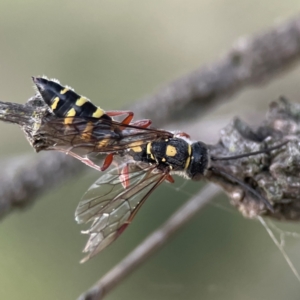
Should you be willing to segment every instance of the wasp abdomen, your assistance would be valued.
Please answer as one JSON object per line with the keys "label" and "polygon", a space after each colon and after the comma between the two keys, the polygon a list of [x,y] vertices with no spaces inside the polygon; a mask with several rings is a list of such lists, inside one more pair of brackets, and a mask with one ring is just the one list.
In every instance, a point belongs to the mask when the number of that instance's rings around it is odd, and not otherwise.
{"label": "wasp abdomen", "polygon": [[71,88],[62,86],[58,82],[41,77],[33,77],[33,80],[36,85],[39,92],[41,96],[45,102],[51,109],[56,116],[61,117],[86,117],[99,118],[104,117],[110,119],[109,115],[108,117],[103,110],[92,103],[85,97],[81,96],[73,91]]}

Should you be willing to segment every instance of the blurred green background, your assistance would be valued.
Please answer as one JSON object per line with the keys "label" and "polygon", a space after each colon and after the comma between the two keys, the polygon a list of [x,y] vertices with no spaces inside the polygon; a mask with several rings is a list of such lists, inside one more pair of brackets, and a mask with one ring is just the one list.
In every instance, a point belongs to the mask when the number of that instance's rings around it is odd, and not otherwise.
{"label": "blurred green background", "polygon": [[[213,61],[231,45],[238,37],[258,32],[295,14],[300,8],[300,1],[216,0],[184,0],[141,1],[135,0],[85,1],[1,0],[0,5],[0,100],[24,103],[33,93],[31,75],[44,75],[57,78],[64,84],[68,84],[106,109],[117,109],[122,108],[146,94],[152,93],[159,86],[199,66]],[[151,232],[155,229],[191,195],[196,194],[197,185],[178,180],[176,187],[165,184],[152,195],[137,216],[132,225],[111,247],[84,265],[78,264],[86,238],[80,234],[81,227],[74,222],[74,211],[80,197],[99,174],[87,168],[86,174],[81,174],[49,193],[24,212],[11,213],[0,224],[0,299],[52,299],[75,299],[118,262]],[[222,197],[207,207],[166,246],[112,292],[106,299],[223,299],[274,299],[299,299],[300,285],[262,226],[256,221],[245,219],[228,204],[227,198]],[[265,111],[270,101],[283,94],[295,100],[299,99],[300,67],[295,67],[292,71],[259,88],[248,89],[233,98],[232,102],[219,107],[205,118],[216,121],[220,116],[228,122],[235,114],[249,119],[249,112]],[[18,127],[0,123],[1,152],[1,159],[6,159],[32,151]],[[300,268],[300,240],[289,238],[286,245],[287,251],[299,272]],[[287,229],[297,231],[299,224],[293,224]]]}

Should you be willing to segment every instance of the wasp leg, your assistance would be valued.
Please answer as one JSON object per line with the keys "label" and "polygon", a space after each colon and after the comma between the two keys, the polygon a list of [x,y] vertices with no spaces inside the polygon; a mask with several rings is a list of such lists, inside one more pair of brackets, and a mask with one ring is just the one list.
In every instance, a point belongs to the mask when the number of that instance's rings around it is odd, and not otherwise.
{"label": "wasp leg", "polygon": [[130,124],[132,126],[136,126],[141,128],[145,128],[149,127],[152,123],[152,121],[148,119],[144,119],[142,120],[136,121]]}
{"label": "wasp leg", "polygon": [[133,112],[129,111],[106,111],[106,114],[111,117],[125,115],[127,114],[126,118],[121,122],[122,124],[129,125],[133,118],[134,114]]}
{"label": "wasp leg", "polygon": [[165,179],[166,180],[171,183],[174,183],[175,181],[171,175],[169,174],[168,174]]}
{"label": "wasp leg", "polygon": [[101,168],[101,171],[105,171],[111,164],[113,160],[113,155],[114,157],[113,153],[109,153],[111,154],[108,154],[104,160],[103,164]]}
{"label": "wasp leg", "polygon": [[186,134],[188,133],[182,132],[177,132],[179,133],[175,133],[174,136],[177,137],[184,137],[190,139],[190,135]]}
{"label": "wasp leg", "polygon": [[65,153],[72,156],[73,157],[79,160],[90,167],[96,169],[97,171],[101,171],[101,168],[86,157],[84,157],[80,156],[75,153],[71,151],[66,151],[63,149],[55,149],[61,152]]}
{"label": "wasp leg", "polygon": [[119,177],[122,184],[125,190],[126,189],[128,188],[130,183],[129,180],[129,171],[127,163],[123,168]]}

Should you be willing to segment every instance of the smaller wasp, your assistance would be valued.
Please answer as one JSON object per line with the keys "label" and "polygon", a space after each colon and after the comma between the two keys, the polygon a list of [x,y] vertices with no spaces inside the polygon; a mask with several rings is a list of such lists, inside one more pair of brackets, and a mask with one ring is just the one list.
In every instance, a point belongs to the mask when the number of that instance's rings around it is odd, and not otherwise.
{"label": "smaller wasp", "polygon": [[[208,146],[202,142],[191,140],[188,134],[180,132],[175,133],[159,129],[149,128],[150,120],[142,120],[131,123],[133,116],[133,112],[123,111],[105,111],[95,106],[86,98],[77,94],[70,88],[61,86],[57,81],[34,77],[33,80],[37,87],[41,97],[49,107],[53,114],[46,119],[39,130],[40,135],[45,141],[44,150],[59,150],[69,154],[98,170],[107,170],[90,188],[86,193],[76,209],[75,216],[77,222],[82,223],[93,222],[89,230],[83,232],[90,235],[84,251],[89,253],[82,261],[83,262],[94,256],[114,241],[129,225],[139,209],[151,193],[164,181],[174,182],[172,175],[177,174],[193,180],[199,180],[206,177],[208,173],[213,173],[224,177],[229,181],[239,185],[247,192],[252,194],[257,201],[261,201],[268,210],[273,211],[273,205],[255,189],[244,182],[213,166],[212,161],[237,159],[268,152],[282,147],[286,142],[270,148],[259,151],[227,157],[216,157],[211,155]],[[95,160],[101,153],[107,155],[101,168]],[[126,118],[120,122],[114,121],[112,117],[127,114]]]}

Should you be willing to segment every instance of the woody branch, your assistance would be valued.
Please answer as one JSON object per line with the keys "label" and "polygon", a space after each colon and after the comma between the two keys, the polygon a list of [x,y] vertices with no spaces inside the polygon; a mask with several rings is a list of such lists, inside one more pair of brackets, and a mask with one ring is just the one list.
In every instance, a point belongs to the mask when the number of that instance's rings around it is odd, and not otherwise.
{"label": "woody branch", "polygon": [[[228,96],[233,94],[250,85],[257,85],[269,81],[277,75],[283,72],[297,62],[300,55],[300,16],[294,18],[251,37],[238,39],[229,51],[218,60],[210,65],[204,66],[168,84],[156,93],[143,99],[130,107],[134,111],[137,118],[150,118],[156,127],[166,124],[172,120],[177,120],[179,116],[184,117],[192,112],[199,114],[214,106],[219,102],[229,100]],[[0,213],[2,217],[12,209],[25,206],[47,190],[72,175],[75,167],[77,171],[84,169],[75,160],[71,160],[65,155],[57,153],[45,153],[44,159],[32,158],[17,160],[14,167],[11,171],[10,185],[4,180],[0,181],[1,199]],[[0,102],[0,120],[5,122],[16,123],[13,119],[7,118],[7,107],[13,104],[6,102]],[[41,167],[45,160],[57,160],[61,162],[59,168],[62,175],[61,180],[57,180],[57,168],[52,169],[50,165]],[[33,181],[28,182],[26,178],[32,176],[29,174],[35,174],[43,184],[36,185]],[[7,165],[2,168],[2,174],[6,174],[11,167]],[[25,118],[24,107],[19,106],[20,112]],[[15,186],[20,186],[21,190],[17,192]],[[32,159],[35,159],[35,164],[32,164]],[[30,114],[30,109],[26,111]],[[14,182],[19,184],[14,186]]]}

